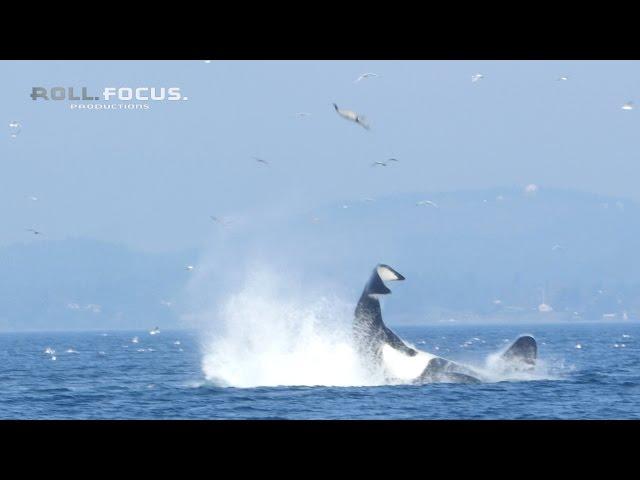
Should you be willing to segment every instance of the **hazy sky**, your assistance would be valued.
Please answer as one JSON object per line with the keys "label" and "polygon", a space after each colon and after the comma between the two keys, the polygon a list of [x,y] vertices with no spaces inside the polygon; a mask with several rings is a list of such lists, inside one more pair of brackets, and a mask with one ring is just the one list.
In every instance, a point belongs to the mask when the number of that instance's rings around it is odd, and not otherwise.
{"label": "hazy sky", "polygon": [[[0,66],[0,108],[3,120],[0,142],[0,246],[36,240],[24,228],[40,228],[50,239],[85,237],[118,242],[147,251],[164,251],[204,246],[215,227],[208,215],[236,217],[248,222],[259,216],[311,210],[330,203],[411,191],[441,191],[532,184],[624,196],[639,201],[640,158],[637,152],[640,110],[624,111],[620,107],[629,100],[640,104],[640,62],[600,61],[365,61],[152,61],[1,61]],[[155,102],[147,111],[72,111],[68,102],[34,101],[29,97],[33,86],[89,87],[89,94],[99,94],[104,87],[180,87],[188,102]],[[369,132],[342,119],[333,111],[332,102],[365,115],[373,126]],[[393,156],[402,162],[386,168],[371,168],[371,163]],[[11,138],[8,124],[15,119],[23,126],[18,138]],[[363,72],[376,72],[380,77],[353,82]],[[258,166],[252,155],[271,161],[271,167]],[[471,75],[480,72],[486,77],[472,84]],[[312,113],[309,118],[296,119],[296,112]],[[569,81],[556,80],[565,74]]]}

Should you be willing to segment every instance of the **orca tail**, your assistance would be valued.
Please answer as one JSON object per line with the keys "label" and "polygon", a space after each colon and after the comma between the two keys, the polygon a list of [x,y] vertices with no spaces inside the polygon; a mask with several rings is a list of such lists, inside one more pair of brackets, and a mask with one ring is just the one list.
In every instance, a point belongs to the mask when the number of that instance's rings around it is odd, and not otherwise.
{"label": "orca tail", "polygon": [[365,288],[365,292],[368,296],[383,295],[391,293],[391,290],[383,283],[386,281],[400,281],[405,280],[405,277],[403,276],[388,265],[378,264],[374,270]]}
{"label": "orca tail", "polygon": [[537,344],[534,338],[528,335],[524,335],[519,337],[502,355],[503,360],[511,362],[519,362],[527,365],[534,366],[537,358]]}

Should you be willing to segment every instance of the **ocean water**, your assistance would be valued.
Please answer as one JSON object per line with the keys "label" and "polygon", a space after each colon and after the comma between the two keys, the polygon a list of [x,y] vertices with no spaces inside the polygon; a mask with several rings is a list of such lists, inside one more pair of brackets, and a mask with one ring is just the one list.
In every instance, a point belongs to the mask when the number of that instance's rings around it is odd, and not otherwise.
{"label": "ocean water", "polygon": [[[640,328],[639,324],[582,324],[507,326],[483,325],[444,325],[395,328],[399,335],[420,349],[483,368],[491,368],[487,359],[520,334],[533,334],[538,341],[540,364],[533,375],[513,379],[496,377],[491,383],[477,384],[386,385],[340,373],[352,369],[342,344],[331,345],[325,338],[321,348],[314,345],[317,337],[303,345],[304,352],[290,349],[283,353],[267,338],[268,348],[241,342],[233,348],[196,331],[164,331],[152,336],[148,332],[0,333],[0,418],[5,419],[627,419],[640,418]],[[238,357],[244,347],[249,354],[241,361]],[[233,370],[234,358],[241,368]]]}

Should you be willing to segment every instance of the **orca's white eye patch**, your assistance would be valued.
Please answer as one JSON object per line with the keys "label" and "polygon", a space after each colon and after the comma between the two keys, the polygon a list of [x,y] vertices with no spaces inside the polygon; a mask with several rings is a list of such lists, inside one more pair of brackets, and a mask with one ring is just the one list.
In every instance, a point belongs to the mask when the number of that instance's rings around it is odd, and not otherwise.
{"label": "orca's white eye patch", "polygon": [[404,277],[397,272],[390,268],[384,265],[379,265],[377,268],[377,272],[380,278],[384,281],[404,280]]}

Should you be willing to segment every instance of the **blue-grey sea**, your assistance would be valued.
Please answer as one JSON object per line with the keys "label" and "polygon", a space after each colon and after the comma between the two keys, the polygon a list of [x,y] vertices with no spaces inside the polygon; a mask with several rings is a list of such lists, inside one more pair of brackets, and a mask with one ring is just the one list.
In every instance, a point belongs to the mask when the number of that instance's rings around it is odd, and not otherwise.
{"label": "blue-grey sea", "polygon": [[508,326],[474,325],[447,325],[395,328],[400,335],[420,348],[455,360],[477,362],[501,348],[519,334],[532,333],[538,341],[541,372],[527,379],[478,384],[452,384],[361,386],[278,386],[245,388],[223,387],[207,379],[203,370],[203,348],[201,335],[194,331],[163,331],[155,335],[144,332],[0,333],[0,418],[5,419],[625,419],[640,418],[640,326],[636,324],[583,324]]}

